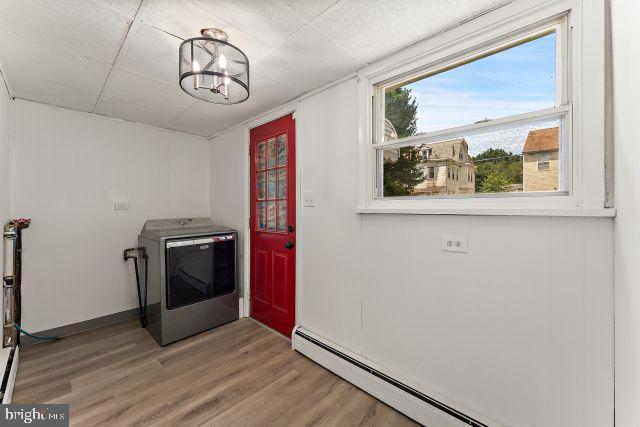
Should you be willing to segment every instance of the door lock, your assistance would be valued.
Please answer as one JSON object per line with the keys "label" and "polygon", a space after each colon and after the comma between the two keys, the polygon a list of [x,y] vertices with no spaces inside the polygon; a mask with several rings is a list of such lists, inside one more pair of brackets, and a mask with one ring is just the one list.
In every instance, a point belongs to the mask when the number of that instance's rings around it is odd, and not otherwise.
{"label": "door lock", "polygon": [[285,248],[290,249],[294,248],[294,242],[291,240],[285,243]]}

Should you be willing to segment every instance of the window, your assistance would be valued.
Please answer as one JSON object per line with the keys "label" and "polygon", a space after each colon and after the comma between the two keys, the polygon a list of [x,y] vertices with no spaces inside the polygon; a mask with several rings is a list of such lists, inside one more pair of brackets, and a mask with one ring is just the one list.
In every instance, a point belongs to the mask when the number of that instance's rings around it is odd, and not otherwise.
{"label": "window", "polygon": [[[545,24],[479,48],[451,60],[386,79],[373,85],[374,105],[372,117],[376,183],[373,198],[475,196],[483,193],[509,195],[520,193],[549,192],[567,194],[569,189],[570,141],[563,130],[570,126],[568,90],[566,15]],[[434,167],[446,166],[448,179],[459,181],[460,171],[468,176],[452,188],[444,182],[425,184],[426,179],[432,179]],[[530,173],[557,168],[541,185],[529,186]],[[424,156],[426,144],[429,148],[428,156]],[[551,163],[552,157],[560,160]]]}
{"label": "window", "polygon": [[429,179],[434,179],[435,175],[435,168],[433,167],[428,167],[427,170],[426,178]]}
{"label": "window", "polygon": [[540,171],[546,170],[550,170],[550,166],[551,154],[549,153],[542,153],[537,155],[537,170]]}

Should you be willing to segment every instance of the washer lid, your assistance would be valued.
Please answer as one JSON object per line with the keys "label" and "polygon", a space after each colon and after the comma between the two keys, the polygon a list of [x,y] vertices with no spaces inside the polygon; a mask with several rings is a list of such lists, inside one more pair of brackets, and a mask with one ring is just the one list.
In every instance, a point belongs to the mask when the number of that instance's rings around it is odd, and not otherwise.
{"label": "washer lid", "polygon": [[140,233],[141,237],[159,241],[169,238],[175,238],[187,236],[194,236],[230,232],[236,231],[227,227],[215,225],[211,219],[206,217],[200,217],[198,218],[184,218],[162,219],[147,220],[143,228]]}

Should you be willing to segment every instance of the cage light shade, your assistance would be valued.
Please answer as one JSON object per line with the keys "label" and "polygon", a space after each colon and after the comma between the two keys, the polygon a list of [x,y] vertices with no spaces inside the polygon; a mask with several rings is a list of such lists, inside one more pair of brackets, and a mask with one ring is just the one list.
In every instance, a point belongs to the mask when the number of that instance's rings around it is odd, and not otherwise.
{"label": "cage light shade", "polygon": [[191,96],[207,102],[221,104],[238,104],[249,98],[249,62],[247,56],[239,49],[228,42],[224,33],[218,30],[203,30],[203,36],[188,39],[181,43],[179,51],[179,82],[182,89]]}

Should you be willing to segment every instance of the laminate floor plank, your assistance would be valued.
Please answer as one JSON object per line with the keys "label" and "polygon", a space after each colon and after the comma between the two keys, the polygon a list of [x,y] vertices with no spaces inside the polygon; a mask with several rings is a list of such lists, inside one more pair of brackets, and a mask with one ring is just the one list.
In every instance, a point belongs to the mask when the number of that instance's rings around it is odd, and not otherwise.
{"label": "laminate floor plank", "polygon": [[249,319],[241,319],[162,348],[135,321],[130,320],[68,337],[63,340],[22,348],[13,398],[14,403],[70,403],[70,425],[138,426],[257,425],[416,425],[413,421],[349,383],[291,349],[289,341]]}

